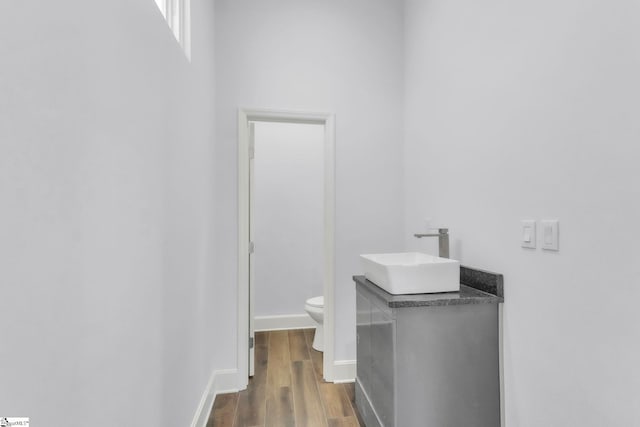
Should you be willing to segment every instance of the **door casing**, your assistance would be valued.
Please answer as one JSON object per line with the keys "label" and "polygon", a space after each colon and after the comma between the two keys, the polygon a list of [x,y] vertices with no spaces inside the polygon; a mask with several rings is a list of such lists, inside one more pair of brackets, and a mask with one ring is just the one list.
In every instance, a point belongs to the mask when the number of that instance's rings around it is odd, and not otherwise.
{"label": "door casing", "polygon": [[325,304],[324,309],[324,343],[323,366],[324,379],[330,382],[334,381],[334,332],[335,244],[335,118],[333,114],[254,109],[241,108],[238,112],[238,281],[237,285],[238,295],[238,338],[237,342],[238,390],[247,388],[250,371],[249,344],[251,314],[250,305],[250,257],[249,250],[250,228],[250,172],[251,160],[250,156],[251,122],[274,122],[298,124],[315,124],[324,126],[324,246],[323,255],[324,259],[323,290]]}

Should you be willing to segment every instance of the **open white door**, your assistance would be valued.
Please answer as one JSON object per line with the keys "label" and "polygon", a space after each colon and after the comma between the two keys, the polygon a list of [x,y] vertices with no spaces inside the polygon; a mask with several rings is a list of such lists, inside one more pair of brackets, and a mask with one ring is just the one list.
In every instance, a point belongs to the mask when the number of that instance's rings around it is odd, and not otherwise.
{"label": "open white door", "polygon": [[255,125],[251,121],[249,124],[249,258],[249,336],[249,377],[254,375],[255,334],[254,315],[255,263],[254,231],[254,216],[255,196],[254,186],[255,182],[254,169],[255,145]]}

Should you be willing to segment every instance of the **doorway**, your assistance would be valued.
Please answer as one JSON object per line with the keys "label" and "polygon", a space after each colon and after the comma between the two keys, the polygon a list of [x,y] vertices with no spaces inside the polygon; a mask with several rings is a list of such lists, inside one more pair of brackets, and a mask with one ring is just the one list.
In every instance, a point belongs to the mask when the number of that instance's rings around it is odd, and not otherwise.
{"label": "doorway", "polygon": [[[254,269],[259,252],[255,252],[252,239],[255,234],[256,221],[252,216],[252,207],[255,202],[253,178],[255,174],[254,165],[256,126],[269,123],[314,125],[322,128],[322,205],[322,290],[324,297],[324,351],[323,364],[324,380],[333,381],[334,347],[333,343],[334,329],[334,282],[335,176],[335,157],[334,120],[333,115],[324,113],[304,113],[240,109],[238,117],[238,216],[239,220],[238,233],[238,372],[238,389],[245,389],[253,372],[254,310],[255,306],[254,301],[255,285]],[[299,301],[300,306],[304,307],[304,301]]]}

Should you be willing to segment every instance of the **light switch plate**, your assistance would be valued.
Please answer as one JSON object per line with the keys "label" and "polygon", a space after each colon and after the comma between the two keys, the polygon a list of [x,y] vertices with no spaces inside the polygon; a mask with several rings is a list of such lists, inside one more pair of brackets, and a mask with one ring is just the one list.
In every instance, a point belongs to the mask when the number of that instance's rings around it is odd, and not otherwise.
{"label": "light switch plate", "polygon": [[535,220],[521,220],[521,246],[525,248],[536,248],[536,224]]}
{"label": "light switch plate", "polygon": [[541,235],[541,246],[543,250],[558,251],[559,249],[559,220],[542,220],[541,223],[542,232]]}

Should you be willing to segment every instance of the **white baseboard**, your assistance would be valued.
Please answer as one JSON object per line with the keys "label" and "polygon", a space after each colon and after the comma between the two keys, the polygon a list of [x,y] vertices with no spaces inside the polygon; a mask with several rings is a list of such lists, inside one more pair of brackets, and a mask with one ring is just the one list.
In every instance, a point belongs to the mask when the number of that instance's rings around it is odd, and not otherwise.
{"label": "white baseboard", "polygon": [[216,395],[219,394],[229,393],[238,391],[238,369],[228,369],[226,370],[219,370],[215,372],[214,390]]}
{"label": "white baseboard", "polygon": [[347,383],[355,381],[356,373],[356,360],[339,360],[334,362],[333,373],[333,383]]}
{"label": "white baseboard", "polygon": [[254,325],[255,331],[262,331],[285,330],[295,329],[314,328],[316,323],[306,314],[295,314],[293,315],[260,316],[256,316]]}
{"label": "white baseboard", "polygon": [[197,409],[190,427],[206,427],[207,422],[213,406],[216,395],[225,393],[238,391],[237,385],[238,383],[238,369],[230,369],[228,370],[222,370],[214,371],[211,376]]}

